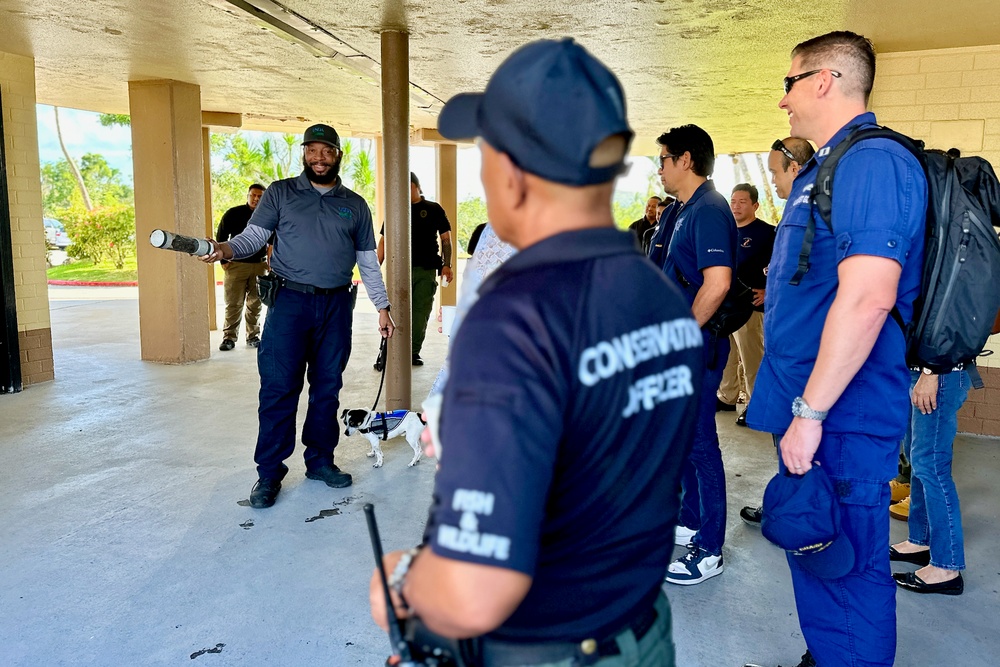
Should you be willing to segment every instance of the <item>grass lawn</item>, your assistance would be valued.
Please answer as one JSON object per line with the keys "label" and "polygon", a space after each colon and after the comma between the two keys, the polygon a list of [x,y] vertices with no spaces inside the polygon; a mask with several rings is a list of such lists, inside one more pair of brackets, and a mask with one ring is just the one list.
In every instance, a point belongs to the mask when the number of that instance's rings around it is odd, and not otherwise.
{"label": "grass lawn", "polygon": [[[106,262],[95,264],[88,260],[82,260],[48,269],[46,277],[50,280],[61,280],[87,282],[132,282],[137,280],[137,274],[136,257],[127,258],[123,269],[116,269],[112,263]],[[216,263],[215,270],[217,281],[221,281],[223,276],[222,269]]]}

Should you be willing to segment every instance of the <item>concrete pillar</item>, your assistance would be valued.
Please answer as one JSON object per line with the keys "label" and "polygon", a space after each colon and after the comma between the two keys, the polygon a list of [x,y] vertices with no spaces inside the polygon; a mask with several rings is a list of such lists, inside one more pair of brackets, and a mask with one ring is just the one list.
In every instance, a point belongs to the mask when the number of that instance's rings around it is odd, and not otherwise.
{"label": "concrete pillar", "polygon": [[459,278],[457,269],[458,237],[457,214],[457,145],[438,143],[435,147],[435,151],[438,191],[438,202],[444,209],[452,226],[452,264],[455,280],[444,287],[439,289],[440,305],[455,305],[457,298],[457,283]]}
{"label": "concrete pillar", "polygon": [[195,259],[186,255],[153,248],[148,242],[151,231],[158,228],[200,238],[205,232],[205,196],[202,123],[199,86],[170,80],[129,81],[129,94],[134,169],[141,359],[163,363],[185,363],[209,358],[208,300],[205,288],[205,266]]}
{"label": "concrete pillar", "polygon": [[54,367],[46,269],[46,258],[37,127],[34,60],[29,57],[0,52],[0,106],[4,163],[0,168],[6,170],[6,179],[9,222],[10,262],[0,278],[0,290],[4,291],[8,309],[7,330],[0,332],[0,344],[6,341],[2,354],[14,357],[16,345],[21,377],[11,377],[11,386],[0,388],[0,392],[53,380]]}
{"label": "concrete pillar", "polygon": [[[213,217],[211,189],[210,140],[210,131],[208,127],[202,127],[202,135],[204,174],[205,212],[205,235],[214,239],[215,228]],[[217,330],[216,284],[215,265],[207,265],[208,293],[208,321],[210,330]]]}
{"label": "concrete pillar", "polygon": [[386,409],[391,410],[418,408],[411,401],[411,363],[412,351],[411,328],[411,276],[409,160],[409,130],[408,33],[387,29],[381,33],[382,101],[385,203],[387,289],[392,308],[391,312],[397,328],[388,350],[386,393]]}

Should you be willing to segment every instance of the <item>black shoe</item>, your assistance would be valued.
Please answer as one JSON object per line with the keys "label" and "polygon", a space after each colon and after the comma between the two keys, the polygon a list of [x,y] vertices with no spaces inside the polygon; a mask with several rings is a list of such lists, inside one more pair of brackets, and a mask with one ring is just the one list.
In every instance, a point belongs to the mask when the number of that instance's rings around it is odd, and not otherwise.
{"label": "black shoe", "polygon": [[736,406],[724,402],[720,399],[717,398],[716,412],[727,412],[736,411]]}
{"label": "black shoe", "polygon": [[761,524],[763,512],[762,507],[746,506],[740,510],[740,517],[746,524],[759,528]]}
{"label": "black shoe", "polygon": [[415,354],[412,357],[412,365],[415,366],[423,366],[424,362],[419,355]]}
{"label": "black shoe", "polygon": [[246,341],[246,345],[251,348],[258,348],[260,344],[260,340],[259,337],[251,337]]}
{"label": "black shoe", "polygon": [[922,551],[907,553],[897,551],[893,546],[889,546],[889,550],[890,562],[904,562],[914,564],[920,566],[926,566],[930,564],[930,549]]}
{"label": "black shoe", "polygon": [[253,487],[249,499],[251,507],[260,509],[271,507],[275,502],[281,487],[281,481],[260,478]]}
{"label": "black shoe", "polygon": [[230,351],[234,349],[235,345],[235,341],[228,339],[224,339],[220,345],[219,348],[220,351]]}
{"label": "black shoe", "polygon": [[924,594],[939,594],[956,596],[961,595],[964,591],[964,579],[960,573],[956,578],[943,582],[930,584],[925,582],[914,572],[907,572],[905,573],[894,573],[892,576],[898,586],[903,589]]}
{"label": "black shoe", "polygon": [[746,415],[747,409],[745,408],[736,419],[736,423],[738,426],[747,427]]}
{"label": "black shoe", "polygon": [[315,470],[306,472],[306,477],[310,479],[322,481],[332,488],[342,488],[351,486],[352,482],[352,475],[342,472],[336,465],[328,465]]}

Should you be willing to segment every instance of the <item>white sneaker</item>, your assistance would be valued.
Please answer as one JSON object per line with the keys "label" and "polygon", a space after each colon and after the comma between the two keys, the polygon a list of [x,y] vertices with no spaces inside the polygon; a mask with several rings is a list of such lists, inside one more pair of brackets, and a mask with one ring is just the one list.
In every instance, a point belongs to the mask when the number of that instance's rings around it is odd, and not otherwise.
{"label": "white sneaker", "polygon": [[692,539],[698,532],[679,524],[675,527],[674,538],[674,544],[680,546],[686,546],[691,543]]}
{"label": "white sneaker", "polygon": [[692,545],[686,555],[670,564],[664,581],[679,585],[693,585],[718,575],[724,571],[723,555],[713,555],[698,546]]}

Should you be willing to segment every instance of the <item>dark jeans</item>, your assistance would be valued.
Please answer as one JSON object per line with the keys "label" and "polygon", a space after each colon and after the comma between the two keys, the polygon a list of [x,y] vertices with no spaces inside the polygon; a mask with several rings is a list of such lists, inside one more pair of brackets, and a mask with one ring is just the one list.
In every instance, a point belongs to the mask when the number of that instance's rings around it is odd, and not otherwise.
{"label": "dark jeans", "polygon": [[714,341],[704,333],[706,368],[699,400],[695,436],[690,456],[682,476],[683,497],[680,518],[681,524],[698,531],[692,542],[715,556],[720,554],[725,538],[727,505],[726,500],[726,481],[716,423],[716,393],[720,385],[730,347],[729,337]]}
{"label": "dark jeans", "polygon": [[312,470],[332,464],[340,430],[337,416],[343,371],[350,357],[352,325],[351,294],[347,289],[329,295],[310,295],[282,288],[268,312],[258,353],[258,366],[261,382],[259,397],[259,433],[255,455],[259,477],[281,480],[289,470],[283,462],[293,453],[295,445],[296,412],[305,377],[309,380],[308,409],[302,435],[306,468]]}
{"label": "dark jeans", "polygon": [[[965,570],[964,541],[958,492],[952,476],[953,445],[957,430],[957,413],[967,397],[971,384],[968,374],[964,371],[954,371],[940,376],[936,401],[937,408],[926,416],[913,408],[909,429],[904,445],[912,466],[910,510],[908,519],[909,541],[914,544],[930,547],[931,565],[948,570]],[[920,377],[920,373],[912,373],[911,389]]]}
{"label": "dark jeans", "polygon": [[412,323],[412,355],[418,355],[421,350],[426,334],[428,322],[433,306],[436,290],[438,284],[436,280],[437,272],[432,269],[426,269],[412,266],[411,273]]}

